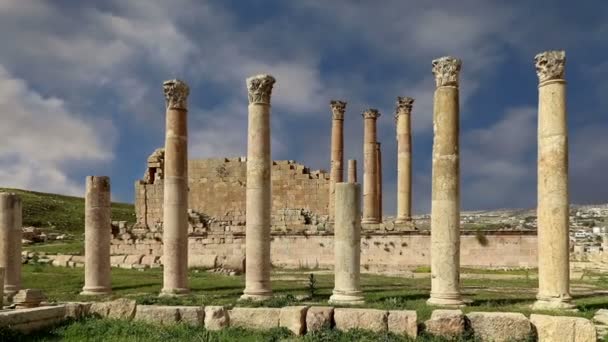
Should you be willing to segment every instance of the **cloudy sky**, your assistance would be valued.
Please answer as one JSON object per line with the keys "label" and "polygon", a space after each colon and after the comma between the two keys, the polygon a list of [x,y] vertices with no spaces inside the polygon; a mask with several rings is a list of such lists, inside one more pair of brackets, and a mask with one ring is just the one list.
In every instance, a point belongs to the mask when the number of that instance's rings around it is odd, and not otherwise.
{"label": "cloudy sky", "polygon": [[0,0],[0,9],[0,186],[82,195],[85,175],[110,175],[114,200],[133,202],[134,182],[143,176],[147,156],[164,142],[164,115],[163,80],[180,77],[190,85],[189,158],[201,158],[246,155],[247,99],[244,78],[257,73],[270,73],[277,78],[272,99],[272,153],[274,159],[294,159],[315,169],[328,169],[331,118],[329,100],[338,99],[348,101],[345,125],[345,158],[362,160],[363,111],[369,107],[380,109],[379,138],[383,145],[384,213],[394,213],[396,193],[396,146],[393,116],[396,96],[413,96],[414,204],[416,213],[428,212],[430,205],[433,77],[430,60],[447,54],[462,58],[461,87],[461,162],[463,210],[536,206],[536,133],[537,80],[532,59],[537,52],[552,49],[567,50],[568,111],[570,147],[571,202],[579,203],[608,202],[608,43],[608,4],[604,1],[450,1],[245,1],[148,0],[66,1]]}

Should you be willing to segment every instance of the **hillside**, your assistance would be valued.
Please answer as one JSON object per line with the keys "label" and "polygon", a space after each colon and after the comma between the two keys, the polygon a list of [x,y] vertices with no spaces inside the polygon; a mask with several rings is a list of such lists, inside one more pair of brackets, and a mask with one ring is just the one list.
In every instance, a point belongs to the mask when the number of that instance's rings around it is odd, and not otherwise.
{"label": "hillside", "polygon": [[[12,192],[17,193],[21,196],[23,203],[23,226],[31,226],[50,229],[75,234],[84,232],[84,198],[37,192],[16,189],[4,188],[0,188],[0,192]],[[134,205],[125,203],[112,203],[112,221],[127,221],[131,223],[135,222]]]}

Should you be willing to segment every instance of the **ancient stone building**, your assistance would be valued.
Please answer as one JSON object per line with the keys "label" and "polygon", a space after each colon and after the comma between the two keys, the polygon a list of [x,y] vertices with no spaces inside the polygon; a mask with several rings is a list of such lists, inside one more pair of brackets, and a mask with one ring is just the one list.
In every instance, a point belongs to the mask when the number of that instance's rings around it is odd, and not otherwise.
{"label": "ancient stone building", "polygon": [[[246,162],[245,157],[190,160],[188,164],[189,186],[189,205],[191,221],[201,220],[204,226],[219,221],[235,225],[244,225],[245,219]],[[278,230],[288,226],[293,227],[311,220],[326,221],[328,213],[329,183],[330,174],[322,170],[312,171],[308,168],[291,160],[273,161],[272,170],[272,221],[273,229]],[[147,169],[142,180],[137,181],[135,185],[135,203],[137,219],[136,230],[146,230],[154,232],[162,230],[163,175],[164,153],[163,149],[157,149],[148,159]]]}

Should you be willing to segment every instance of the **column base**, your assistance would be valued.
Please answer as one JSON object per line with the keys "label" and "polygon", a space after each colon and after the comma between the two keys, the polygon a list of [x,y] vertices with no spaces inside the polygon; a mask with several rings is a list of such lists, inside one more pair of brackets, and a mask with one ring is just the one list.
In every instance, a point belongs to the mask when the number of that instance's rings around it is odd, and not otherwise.
{"label": "column base", "polygon": [[363,224],[377,224],[381,222],[377,219],[371,218],[363,218],[361,222]]}
{"label": "column base", "polygon": [[457,308],[465,307],[466,305],[462,299],[459,294],[457,295],[448,295],[440,297],[431,295],[431,297],[426,301],[427,305]]}
{"label": "column base", "polygon": [[348,292],[336,291],[334,290],[332,295],[328,301],[329,304],[346,305],[360,305],[365,304],[365,300],[363,296],[361,296],[362,292],[360,291],[354,291]]}
{"label": "column base", "polygon": [[106,295],[111,294],[111,288],[106,287],[94,286],[91,286],[87,287],[83,287],[82,292],[80,292],[80,295],[91,296],[102,295]]}
{"label": "column base", "polygon": [[190,293],[190,289],[188,288],[163,288],[160,293],[158,297],[175,297],[182,296],[186,295]]}
{"label": "column base", "polygon": [[397,224],[410,224],[412,223],[412,219],[411,218],[403,217],[399,217],[395,219],[394,223]]}
{"label": "column base", "polygon": [[568,299],[539,299],[531,306],[532,310],[543,310],[550,311],[557,310],[574,311],[578,311],[575,304]]}
{"label": "column base", "polygon": [[267,300],[273,298],[273,295],[271,291],[267,292],[249,293],[245,293],[237,300],[240,301],[262,301]]}

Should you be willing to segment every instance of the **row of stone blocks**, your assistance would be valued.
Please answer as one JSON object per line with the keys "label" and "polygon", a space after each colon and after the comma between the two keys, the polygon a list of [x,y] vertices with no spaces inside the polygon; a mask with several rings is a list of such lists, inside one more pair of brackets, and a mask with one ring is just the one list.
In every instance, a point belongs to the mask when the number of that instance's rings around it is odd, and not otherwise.
{"label": "row of stone blocks", "polygon": [[297,335],[329,328],[345,331],[356,329],[368,330],[381,333],[390,332],[415,338],[422,328],[427,334],[449,338],[472,334],[476,341],[523,341],[558,342],[562,341],[593,342],[597,340],[596,328],[590,320],[579,317],[555,316],[532,314],[530,319],[520,313],[496,312],[472,312],[465,315],[461,310],[435,310],[424,324],[418,324],[416,311],[297,306],[278,308],[251,308],[237,307],[230,309],[220,306],[179,306],[137,305],[133,300],[119,299],[114,301],[89,303],[69,303],[61,305],[28,309],[0,311],[0,326],[7,327],[25,332],[47,328],[68,318],[80,318],[91,315],[115,319],[142,321],[157,324],[169,324],[182,323],[203,327],[208,330],[218,330],[229,327],[239,327],[249,329],[266,330],[279,327],[285,327]]}

